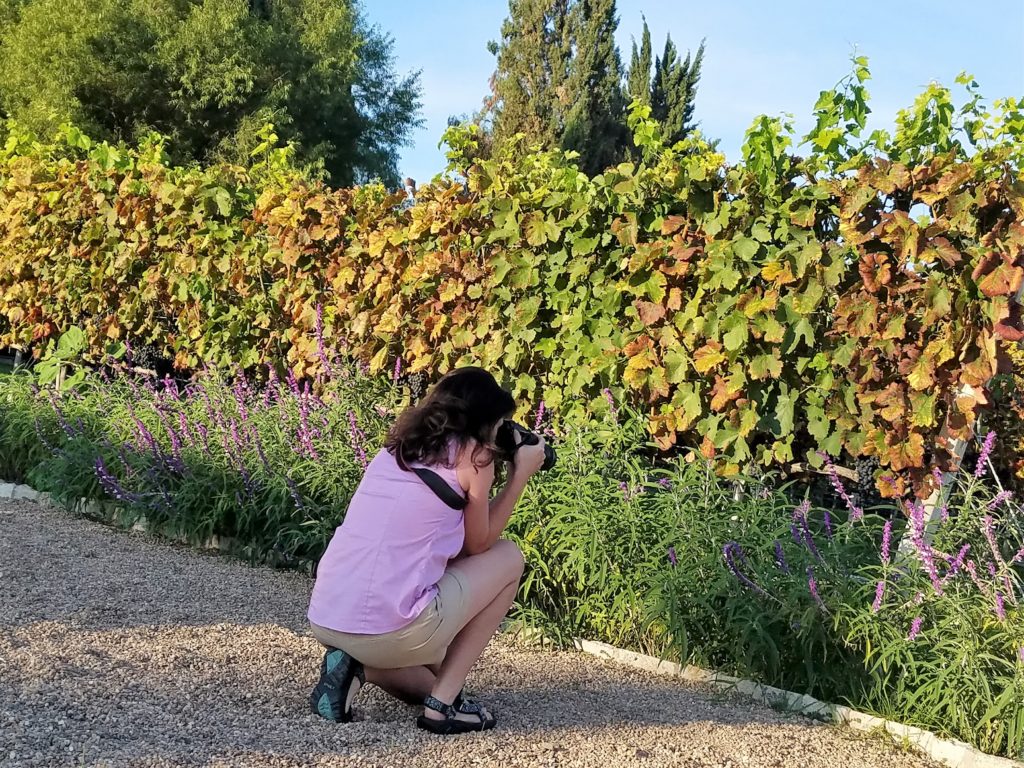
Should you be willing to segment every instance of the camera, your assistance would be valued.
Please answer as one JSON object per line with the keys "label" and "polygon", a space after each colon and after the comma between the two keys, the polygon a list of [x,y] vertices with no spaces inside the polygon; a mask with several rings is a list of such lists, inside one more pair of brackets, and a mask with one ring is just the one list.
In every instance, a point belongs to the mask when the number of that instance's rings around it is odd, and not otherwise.
{"label": "camera", "polygon": [[[509,462],[513,461],[516,450],[522,445],[534,445],[540,443],[540,437],[524,427],[510,420],[505,420],[498,429],[495,441],[498,451],[499,458]],[[556,463],[556,453],[552,446],[545,444],[544,449],[545,458],[540,470],[549,471]],[[515,435],[519,436],[518,442]]]}

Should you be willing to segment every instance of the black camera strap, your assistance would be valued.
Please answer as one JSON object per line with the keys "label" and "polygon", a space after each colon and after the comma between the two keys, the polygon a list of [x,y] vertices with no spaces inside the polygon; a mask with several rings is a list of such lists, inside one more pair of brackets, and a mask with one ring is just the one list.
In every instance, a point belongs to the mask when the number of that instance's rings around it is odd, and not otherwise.
{"label": "black camera strap", "polygon": [[411,468],[430,489],[447,505],[453,509],[462,510],[466,507],[468,500],[464,497],[460,495],[442,478],[431,470],[423,468]]}

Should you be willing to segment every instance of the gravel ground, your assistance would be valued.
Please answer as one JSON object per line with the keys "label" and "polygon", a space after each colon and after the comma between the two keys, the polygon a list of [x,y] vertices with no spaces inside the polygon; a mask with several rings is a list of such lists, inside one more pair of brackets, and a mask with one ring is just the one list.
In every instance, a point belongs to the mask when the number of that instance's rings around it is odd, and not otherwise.
{"label": "gravel ground", "polygon": [[923,768],[935,764],[880,741],[763,708],[703,687],[630,670],[583,655],[524,649],[498,638],[472,673],[467,688],[492,706],[501,720],[496,731],[448,739],[424,734],[413,727],[416,711],[368,688],[358,700],[359,721],[339,727],[308,712],[307,695],[315,680],[322,652],[303,622],[311,583],[306,576],[260,568],[158,542],[145,535],[122,533],[31,502],[0,501],[0,765],[5,766],[526,766],[651,766],[795,768]]}

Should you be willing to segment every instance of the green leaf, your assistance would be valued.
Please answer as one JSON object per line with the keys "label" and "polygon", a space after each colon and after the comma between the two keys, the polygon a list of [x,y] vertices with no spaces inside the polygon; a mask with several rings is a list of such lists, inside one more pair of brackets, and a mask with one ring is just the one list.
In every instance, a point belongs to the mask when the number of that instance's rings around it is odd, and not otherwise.
{"label": "green leaf", "polygon": [[831,421],[827,416],[823,408],[819,406],[809,404],[805,411],[808,423],[808,431],[819,443],[824,440],[828,436],[831,425]]}
{"label": "green leaf", "polygon": [[750,373],[752,378],[756,380],[761,380],[769,378],[778,378],[782,372],[782,361],[771,354],[761,354],[754,357],[750,363]]}
{"label": "green leaf", "polygon": [[680,386],[681,399],[676,396],[686,416],[689,420],[694,421],[703,414],[703,405],[701,401],[700,391],[695,384],[689,383]]}
{"label": "green leaf", "polygon": [[677,384],[684,381],[690,364],[690,360],[685,350],[681,347],[675,347],[668,350],[663,357],[663,362],[666,368],[668,382],[672,384]]}
{"label": "green leaf", "polygon": [[731,314],[723,323],[722,326],[724,332],[723,342],[725,347],[728,351],[736,351],[745,345],[748,339],[749,334],[746,316],[739,312]]}
{"label": "green leaf", "polygon": [[911,421],[914,426],[923,427],[932,427],[936,422],[935,411],[936,395],[934,392],[928,393],[917,392],[910,395],[911,411]]}
{"label": "green leaf", "polygon": [[735,256],[743,261],[751,261],[758,251],[760,246],[756,241],[746,237],[740,237],[732,241],[732,249]]}
{"label": "green leaf", "polygon": [[798,393],[794,392],[790,392],[788,385],[783,381],[780,385],[780,390],[777,401],[776,410],[776,416],[780,430],[779,435],[782,436],[792,434],[794,426],[794,417],[795,409],[798,398]]}
{"label": "green leaf", "polygon": [[771,241],[772,237],[769,227],[764,224],[759,222],[752,227],[751,234],[753,238],[762,243],[767,243]]}

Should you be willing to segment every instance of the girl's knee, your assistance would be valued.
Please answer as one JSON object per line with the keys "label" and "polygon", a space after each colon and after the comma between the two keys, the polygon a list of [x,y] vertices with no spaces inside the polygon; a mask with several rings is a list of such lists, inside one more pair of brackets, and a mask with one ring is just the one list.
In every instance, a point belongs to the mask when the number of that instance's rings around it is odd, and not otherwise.
{"label": "girl's knee", "polygon": [[505,563],[509,573],[517,576],[522,574],[525,564],[525,560],[522,551],[516,543],[506,539],[502,539],[495,543],[495,548],[500,547],[503,558],[503,563]]}

